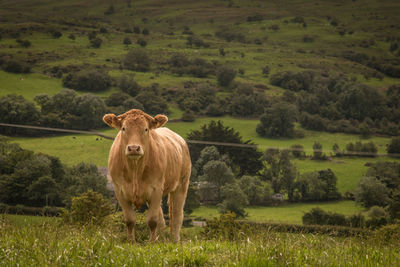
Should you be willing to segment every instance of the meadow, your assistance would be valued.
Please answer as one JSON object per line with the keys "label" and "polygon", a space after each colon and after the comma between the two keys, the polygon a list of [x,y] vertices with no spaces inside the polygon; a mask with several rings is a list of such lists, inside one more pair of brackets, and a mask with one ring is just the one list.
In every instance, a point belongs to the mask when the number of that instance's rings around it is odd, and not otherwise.
{"label": "meadow", "polygon": [[[340,213],[347,216],[364,212],[364,208],[352,201],[337,201],[333,202],[325,202],[303,203],[290,204],[284,205],[265,207],[248,207],[244,209],[248,215],[245,219],[250,221],[261,222],[288,223],[291,224],[302,224],[302,216],[313,208],[318,207],[326,211]],[[196,218],[211,219],[219,216],[218,209],[214,206],[202,206],[194,210],[190,217]]]}
{"label": "meadow", "polygon": [[[142,88],[157,84],[162,91],[166,89],[184,88],[187,83],[207,84],[217,90],[217,96],[229,96],[234,89],[228,86],[219,86],[215,73],[200,78],[185,74],[179,75],[172,72],[169,63],[171,56],[178,53],[193,59],[198,58],[232,67],[237,71],[235,82],[247,83],[258,88],[270,99],[284,94],[284,89],[271,84],[270,76],[283,71],[313,71],[334,77],[346,76],[350,79],[372,87],[384,93],[389,86],[400,83],[400,79],[391,77],[368,66],[343,58],[344,51],[358,53],[387,62],[398,62],[400,51],[389,51],[391,44],[398,39],[400,1],[371,0],[355,1],[310,1],[300,0],[278,1],[215,1],[117,0],[113,1],[49,0],[6,0],[0,2],[0,63],[9,58],[27,62],[31,65],[31,73],[17,74],[0,70],[0,97],[10,94],[22,95],[31,102],[39,94],[55,95],[63,89],[62,80],[51,72],[52,68],[64,68],[69,70],[95,68],[104,70],[111,76],[112,84],[109,89],[94,93],[104,100],[113,93],[121,92],[117,84],[121,75],[132,75]],[[182,242],[178,244],[162,241],[152,244],[145,241],[134,244],[128,243],[124,230],[112,227],[87,225],[83,226],[69,225],[56,218],[0,214],[0,266],[257,266],[400,266],[400,238],[398,228],[369,231],[366,235],[343,237],[331,234],[281,233],[270,230],[256,231],[231,240],[216,236],[205,236],[202,228],[194,227],[184,228],[181,233]],[[199,117],[193,122],[172,121],[165,125],[186,138],[188,133],[213,120],[218,120],[240,132],[244,140],[252,140],[261,152],[271,147],[286,149],[295,144],[302,144],[308,157],[312,155],[314,142],[322,143],[324,154],[330,156],[335,143],[343,150],[349,142],[375,142],[381,155],[385,153],[391,137],[373,136],[364,140],[361,135],[304,130],[297,122],[295,127],[305,135],[301,138],[267,138],[259,136],[255,130],[260,119],[225,116],[221,117]],[[20,144],[23,148],[59,157],[62,163],[70,166],[83,161],[106,167],[108,154],[112,141],[93,135],[74,134],[37,137],[12,136],[9,140]],[[302,203],[265,207],[246,207],[248,221],[300,224],[302,215],[314,207],[347,215],[368,213],[353,201],[344,200],[332,202]],[[368,158],[354,157],[330,158],[324,161],[292,159],[299,173],[331,168],[338,178],[337,186],[340,193],[352,192],[368,169],[368,164],[383,161],[400,162],[399,158],[381,156]],[[123,69],[122,62],[129,49],[141,48],[138,39],[146,40],[147,44],[143,49],[149,54],[151,64],[148,73]],[[192,213],[192,218],[211,218],[219,216],[217,207],[201,206]],[[183,112],[174,101],[169,101],[169,120],[181,119]],[[94,30],[103,42],[100,48],[91,47],[88,36]],[[193,35],[204,41],[208,45],[199,47],[187,45],[188,37]],[[242,34],[245,40],[226,40],[217,36],[220,31],[235,35]],[[116,135],[116,130],[105,127],[97,131],[112,137]],[[133,33],[134,26],[148,29],[151,34]],[[17,39],[29,40],[32,46],[22,47]],[[123,45],[124,38],[130,38],[133,44]],[[269,66],[270,74],[264,74],[261,69]],[[62,34],[58,39],[52,35],[56,30]],[[105,15],[112,3],[114,11]],[[89,93],[81,90],[78,94]]]}
{"label": "meadow", "polygon": [[258,232],[236,240],[218,239],[210,239],[203,236],[199,228],[186,228],[182,230],[182,241],[177,244],[162,241],[152,244],[145,242],[131,245],[124,237],[124,232],[114,231],[107,227],[91,226],[76,226],[63,224],[56,220],[46,220],[39,223],[20,225],[9,219],[8,215],[0,215],[0,265],[5,266],[19,265],[24,266],[90,266],[94,265],[165,266],[319,266],[323,265],[336,266],[396,266],[400,264],[400,251],[397,240],[380,232],[372,233],[366,236],[340,237],[325,235],[278,233],[271,231]]}

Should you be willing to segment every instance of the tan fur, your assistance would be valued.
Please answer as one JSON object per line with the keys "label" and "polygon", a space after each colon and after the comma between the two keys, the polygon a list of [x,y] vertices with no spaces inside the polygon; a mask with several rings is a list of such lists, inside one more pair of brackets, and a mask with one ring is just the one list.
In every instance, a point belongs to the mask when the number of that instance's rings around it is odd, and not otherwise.
{"label": "tan fur", "polygon": [[[157,237],[157,231],[165,226],[161,205],[162,197],[169,193],[170,221],[171,234],[175,242],[179,241],[179,233],[183,218],[183,209],[188,189],[191,166],[189,151],[186,143],[182,137],[167,128],[159,128],[167,122],[168,118],[163,115],[158,115],[154,118],[140,110],[133,109],[119,116],[112,114],[107,114],[102,118],[108,125],[120,130],[114,141],[110,151],[108,164],[116,196],[122,208],[127,227],[129,237],[135,242],[134,230],[135,218],[134,204],[138,209],[142,204],[148,203],[147,222],[150,228],[150,241],[155,241]],[[128,145],[140,146],[144,154],[139,158],[130,158],[126,156]]]}

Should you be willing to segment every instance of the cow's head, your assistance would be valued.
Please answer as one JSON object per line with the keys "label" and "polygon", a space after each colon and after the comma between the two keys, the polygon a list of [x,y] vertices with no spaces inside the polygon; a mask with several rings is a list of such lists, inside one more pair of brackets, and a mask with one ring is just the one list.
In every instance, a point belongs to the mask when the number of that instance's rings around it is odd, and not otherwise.
{"label": "cow's head", "polygon": [[103,117],[103,121],[110,126],[121,131],[120,137],[121,139],[121,144],[125,150],[125,154],[128,158],[133,159],[138,159],[142,157],[146,152],[148,148],[149,144],[150,132],[153,129],[163,126],[169,119],[164,115],[156,115],[153,119],[153,117],[140,110],[133,109],[123,114],[118,116],[111,114],[107,114]]}

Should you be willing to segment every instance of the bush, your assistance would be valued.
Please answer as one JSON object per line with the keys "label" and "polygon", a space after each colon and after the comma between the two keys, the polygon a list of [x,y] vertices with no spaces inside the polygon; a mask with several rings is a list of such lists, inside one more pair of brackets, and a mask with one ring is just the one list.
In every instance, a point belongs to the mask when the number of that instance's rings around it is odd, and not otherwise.
{"label": "bush", "polygon": [[234,79],[236,75],[236,71],[233,69],[229,67],[224,66],[220,68],[217,73],[217,77],[218,83],[222,86],[229,86],[232,82]]}
{"label": "bush", "polygon": [[128,94],[133,97],[139,94],[141,90],[141,88],[137,82],[135,81],[133,76],[124,75],[120,78],[119,85],[120,89],[124,92]]}
{"label": "bush", "polygon": [[4,61],[2,67],[4,71],[14,73],[30,73],[31,67],[25,63],[23,62],[11,59],[9,60]]}
{"label": "bush", "polygon": [[94,38],[90,40],[90,43],[91,47],[96,48],[100,48],[100,47],[102,43],[102,39],[98,38]]}
{"label": "bush", "polygon": [[139,38],[137,41],[137,45],[138,44],[142,47],[143,47],[147,46],[147,42],[144,40]]}
{"label": "bush", "polygon": [[146,51],[142,49],[133,49],[128,52],[123,61],[123,64],[124,68],[135,71],[145,72],[149,71],[150,67],[150,60],[148,56]]}
{"label": "bush", "polygon": [[27,48],[31,46],[31,42],[29,40],[25,40],[18,39],[16,40],[18,44],[19,43],[22,47]]}
{"label": "bush", "polygon": [[107,200],[99,193],[89,190],[88,192],[84,193],[77,197],[72,197],[72,203],[70,211],[65,211],[62,215],[63,219],[65,222],[81,224],[86,224],[90,223],[95,224],[101,224],[104,220],[113,210],[111,203]]}
{"label": "bush", "polygon": [[182,115],[182,121],[187,122],[191,122],[195,121],[195,116],[193,112],[189,110],[186,110]]}
{"label": "bush", "polygon": [[103,91],[109,88],[111,84],[111,78],[105,71],[99,70],[91,69],[93,70],[85,70],[70,74],[66,75],[63,79],[63,86],[74,89],[82,91],[89,91],[94,92]]}
{"label": "bush", "polygon": [[359,203],[365,207],[371,207],[375,205],[380,206],[385,206],[389,201],[389,191],[387,187],[380,181],[374,177],[363,177],[359,182],[354,192],[355,200]]}
{"label": "bush", "polygon": [[400,137],[393,137],[390,142],[388,146],[387,147],[387,153],[390,154],[400,154]]}
{"label": "bush", "polygon": [[295,144],[290,147],[292,154],[295,158],[304,159],[306,155],[305,154],[303,145],[299,144]]}
{"label": "bush", "polygon": [[123,40],[123,44],[126,45],[130,45],[132,43],[129,37],[125,37]]}

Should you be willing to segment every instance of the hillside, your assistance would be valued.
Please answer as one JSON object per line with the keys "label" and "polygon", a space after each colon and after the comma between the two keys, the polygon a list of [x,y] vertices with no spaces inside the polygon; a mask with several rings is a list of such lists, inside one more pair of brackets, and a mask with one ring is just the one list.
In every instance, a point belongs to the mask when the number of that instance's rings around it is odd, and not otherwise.
{"label": "hillside", "polygon": [[[350,142],[374,142],[378,154],[385,154],[392,138],[400,135],[400,2],[372,0],[322,0],[254,1],[222,0],[215,1],[167,0],[135,1],[64,0],[56,1],[7,0],[0,2],[0,99],[6,99],[0,107],[0,122],[16,123],[85,130],[94,128],[113,137],[117,131],[106,128],[100,120],[105,113],[121,113],[132,108],[142,108],[150,114],[165,113],[174,120],[166,125],[184,137],[213,120],[219,120],[238,131],[245,141],[251,139],[262,153],[269,147],[285,149],[298,144],[303,145],[306,159],[293,159],[297,174],[331,168],[337,177],[337,186],[340,193],[352,192],[371,164],[383,161],[400,161],[397,157],[333,157],[335,143],[344,151]],[[69,166],[84,161],[106,167],[108,151],[111,141],[87,135],[47,135],[40,133],[9,131],[0,127],[0,134],[7,134],[24,148],[58,157]],[[314,142],[319,142],[329,160],[312,160]],[[21,95],[25,98],[10,108],[16,98],[6,98],[10,94]],[[31,111],[18,117],[18,112],[30,104]],[[264,129],[259,129],[260,119],[265,121]],[[274,125],[287,123],[282,128]]]}

